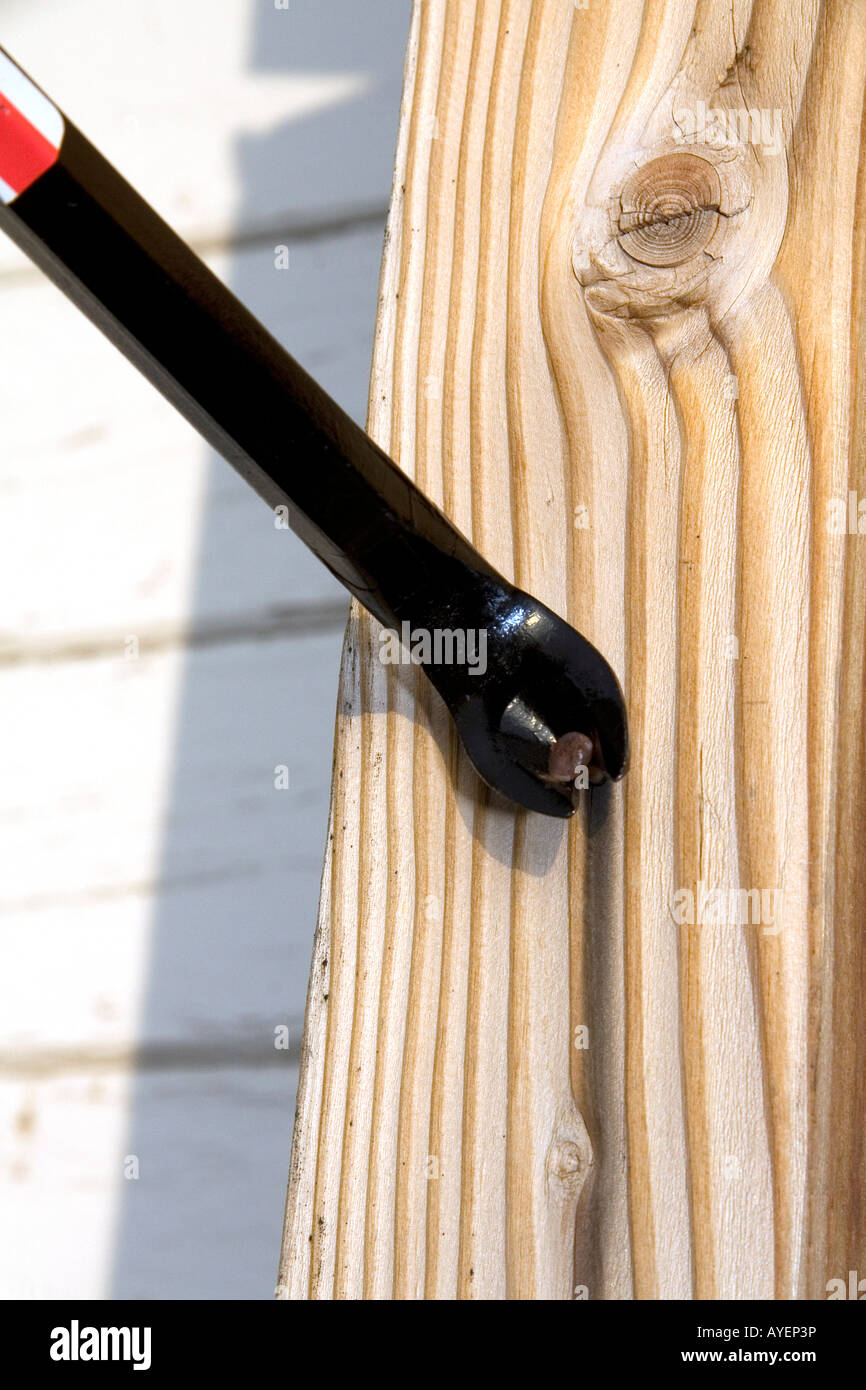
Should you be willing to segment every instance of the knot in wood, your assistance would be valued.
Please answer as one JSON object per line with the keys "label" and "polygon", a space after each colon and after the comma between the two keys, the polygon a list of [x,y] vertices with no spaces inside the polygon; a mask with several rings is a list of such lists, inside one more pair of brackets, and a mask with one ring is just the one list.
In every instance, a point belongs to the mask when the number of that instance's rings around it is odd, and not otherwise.
{"label": "knot in wood", "polygon": [[620,247],[634,261],[650,267],[675,267],[685,264],[707,248],[717,229],[720,215],[721,187],[716,168],[705,159],[689,152],[668,154],[652,160],[635,171],[624,184],[620,197],[621,208],[618,219]]}
{"label": "knot in wood", "polygon": [[577,1142],[568,1140],[560,1140],[552,1145],[548,1155],[548,1170],[551,1176],[565,1182],[574,1181],[583,1166],[580,1146]]}

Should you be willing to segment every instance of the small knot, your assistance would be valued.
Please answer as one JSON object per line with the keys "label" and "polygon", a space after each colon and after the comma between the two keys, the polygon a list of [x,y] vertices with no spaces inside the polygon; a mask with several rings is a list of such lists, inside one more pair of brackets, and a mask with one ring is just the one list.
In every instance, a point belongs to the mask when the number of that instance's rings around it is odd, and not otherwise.
{"label": "small knot", "polygon": [[548,1171],[552,1177],[565,1181],[573,1180],[576,1175],[580,1173],[582,1165],[582,1159],[580,1147],[577,1142],[565,1140],[554,1143],[549,1152],[548,1159]]}
{"label": "small knot", "polygon": [[684,264],[706,249],[717,229],[720,217],[721,187],[715,166],[693,153],[670,153],[650,161],[635,171],[622,188],[618,221],[620,246],[633,261],[652,267],[674,267]]}

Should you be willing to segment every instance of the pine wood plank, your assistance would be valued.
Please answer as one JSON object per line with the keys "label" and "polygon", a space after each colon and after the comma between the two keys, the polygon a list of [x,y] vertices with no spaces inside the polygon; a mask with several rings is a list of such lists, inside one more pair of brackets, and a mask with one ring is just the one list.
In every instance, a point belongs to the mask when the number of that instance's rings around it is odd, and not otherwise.
{"label": "pine wood plank", "polygon": [[378,662],[376,626],[354,613],[344,655],[331,817],[290,1177],[280,1289],[285,1298],[818,1298],[864,1256],[863,877],[863,537],[833,528],[833,516],[863,484],[863,96],[866,83],[866,3],[661,0],[593,4],[426,0],[414,15],[371,392],[370,429],[498,565],[585,631],[624,676],[633,737],[633,766],[623,786],[596,791],[569,829],[507,809],[477,785],[428,691]]}

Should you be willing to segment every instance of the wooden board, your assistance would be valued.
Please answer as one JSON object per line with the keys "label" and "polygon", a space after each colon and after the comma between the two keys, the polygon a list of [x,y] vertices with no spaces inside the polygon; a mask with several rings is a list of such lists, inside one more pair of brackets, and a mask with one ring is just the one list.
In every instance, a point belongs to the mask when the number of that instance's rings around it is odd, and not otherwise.
{"label": "wooden board", "polygon": [[[354,613],[344,655],[330,833],[309,999],[281,1272],[285,1298],[817,1298],[864,1260],[863,796],[864,546],[855,511],[864,491],[864,177],[862,131],[866,35],[864,0],[781,5],[772,0],[614,0],[577,6],[570,0],[426,0],[415,8],[370,399],[370,430],[498,566],[585,631],[624,678],[634,747],[626,783],[594,792],[570,827],[510,810],[478,785],[430,691],[378,662],[375,625]],[[854,491],[854,530],[833,526]]]}

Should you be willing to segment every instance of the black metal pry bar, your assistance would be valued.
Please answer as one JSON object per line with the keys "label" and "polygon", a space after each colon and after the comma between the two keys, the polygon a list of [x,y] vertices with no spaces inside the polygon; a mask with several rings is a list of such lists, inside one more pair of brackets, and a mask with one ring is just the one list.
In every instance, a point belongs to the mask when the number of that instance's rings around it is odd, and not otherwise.
{"label": "black metal pry bar", "polygon": [[616,677],[600,653],[561,618],[499,574],[445,516],[312,379],[5,53],[0,49],[0,226],[272,506],[287,506],[291,527],[356,598],[383,624],[400,632],[484,634],[484,663],[436,659],[437,647],[417,659],[451,713],[470,760],[489,785],[524,808],[559,817],[572,815],[582,771],[592,780],[619,779],[627,767],[625,704]]}

